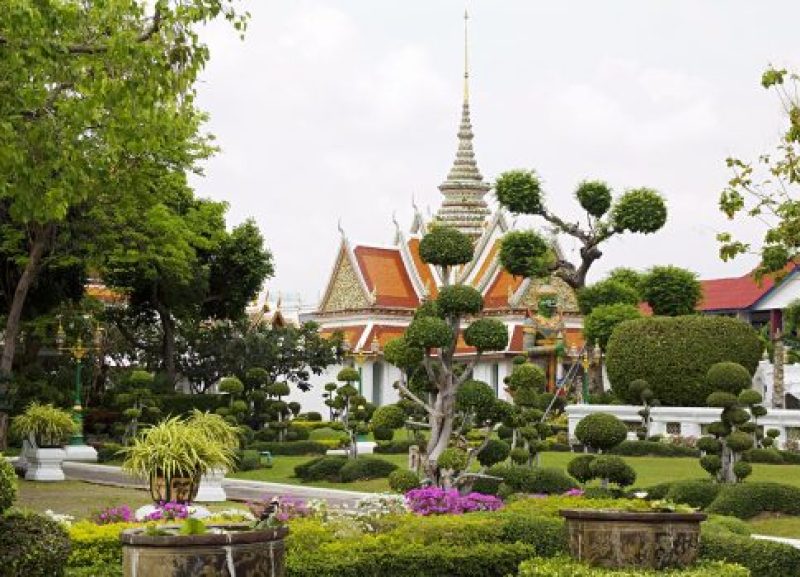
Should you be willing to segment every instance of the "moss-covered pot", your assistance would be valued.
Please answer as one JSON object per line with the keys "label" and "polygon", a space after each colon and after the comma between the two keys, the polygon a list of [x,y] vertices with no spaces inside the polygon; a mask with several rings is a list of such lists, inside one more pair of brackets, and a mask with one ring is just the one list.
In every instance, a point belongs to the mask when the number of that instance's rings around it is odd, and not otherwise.
{"label": "moss-covered pot", "polygon": [[707,518],[705,514],[696,513],[631,512],[607,510],[563,510],[559,512],[566,520],[570,550],[572,556],[591,565],[609,568],[639,568],[658,569],[687,567],[697,560],[700,537],[700,523]]}
{"label": "moss-covered pot", "polygon": [[222,577],[285,577],[284,538],[289,531],[285,527],[262,530],[247,530],[247,525],[209,525],[209,531],[222,530],[227,532],[193,535],[146,536],[143,528],[126,530],[121,535],[124,557],[123,565],[125,577],[189,577],[203,575],[212,575]]}

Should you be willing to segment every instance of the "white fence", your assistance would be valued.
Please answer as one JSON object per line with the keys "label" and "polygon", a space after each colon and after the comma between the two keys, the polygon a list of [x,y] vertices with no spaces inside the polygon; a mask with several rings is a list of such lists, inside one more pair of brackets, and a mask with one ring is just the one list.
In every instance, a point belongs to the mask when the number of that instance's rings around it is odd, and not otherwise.
{"label": "white fence", "polygon": [[[721,409],[698,407],[653,407],[651,411],[651,420],[650,435],[664,435],[686,437],[699,437],[703,435],[704,426],[719,420]],[[638,413],[644,407],[629,405],[600,405],[576,404],[565,407],[569,422],[569,435],[571,440],[575,441],[574,432],[579,421],[587,415],[600,412],[613,414],[630,426],[629,438],[635,439],[635,427],[641,425],[642,420]],[[776,441],[779,448],[784,448],[787,440],[800,440],[800,410],[769,409],[768,414],[756,422],[765,429],[776,429],[781,433]]]}

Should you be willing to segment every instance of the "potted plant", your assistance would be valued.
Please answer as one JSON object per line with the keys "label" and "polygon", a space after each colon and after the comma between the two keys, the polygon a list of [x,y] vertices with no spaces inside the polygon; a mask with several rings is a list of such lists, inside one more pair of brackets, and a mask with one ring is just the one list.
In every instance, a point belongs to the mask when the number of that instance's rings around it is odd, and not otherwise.
{"label": "potted plant", "polygon": [[234,459],[234,449],[217,439],[210,437],[207,429],[194,425],[179,417],[174,417],[165,420],[145,430],[134,440],[133,444],[122,451],[125,455],[122,469],[136,476],[148,479],[152,499],[157,502],[168,502],[173,501],[184,503],[193,501],[197,493],[202,475],[212,470],[231,467]]}
{"label": "potted plant", "polygon": [[[203,431],[209,438],[214,439],[235,452],[240,446],[239,428],[229,423],[220,415],[194,409],[187,422],[191,426]],[[202,475],[198,492],[194,499],[199,502],[224,502],[227,498],[222,482],[227,471],[224,467],[211,469]]]}
{"label": "potted plant", "polygon": [[26,480],[45,481],[62,481],[65,477],[61,466],[66,454],[62,447],[75,432],[75,423],[69,413],[50,404],[43,405],[35,402],[30,404],[24,412],[13,419],[12,426],[12,434],[21,439],[28,441],[30,447],[25,456],[27,464],[25,476]]}
{"label": "potted plant", "polygon": [[265,577],[285,577],[284,552],[284,537],[289,533],[282,520],[290,516],[277,500],[252,508],[256,518],[251,524],[236,524],[204,525],[200,519],[187,518],[181,526],[151,526],[126,530],[122,534],[124,576],[129,577],[156,575],[160,577],[176,577],[199,574],[207,575],[257,575]]}

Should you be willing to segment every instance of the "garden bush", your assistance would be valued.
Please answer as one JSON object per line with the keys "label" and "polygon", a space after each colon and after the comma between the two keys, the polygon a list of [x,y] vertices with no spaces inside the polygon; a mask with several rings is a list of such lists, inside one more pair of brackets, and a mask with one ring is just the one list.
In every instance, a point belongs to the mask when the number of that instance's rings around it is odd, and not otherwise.
{"label": "garden bush", "polygon": [[750,577],[748,570],[741,566],[716,562],[705,562],[693,567],[681,570],[667,570],[651,571],[640,569],[609,569],[591,566],[568,557],[536,558],[523,562],[520,566],[518,576],[523,577],[655,577],[659,576],[672,577]]}
{"label": "garden bush", "polygon": [[204,412],[213,412],[220,407],[228,407],[230,400],[229,394],[165,394],[159,396],[159,401],[162,407],[165,407],[164,412],[174,416],[187,415],[194,409]]}
{"label": "garden bush", "polygon": [[295,427],[290,423],[288,428],[286,434],[285,440],[289,442],[300,441],[305,441],[309,440],[311,431],[307,428],[303,427]]}
{"label": "garden bush", "polygon": [[66,531],[61,525],[45,516],[29,512],[11,511],[0,517],[0,574],[10,577],[59,577],[63,575],[70,552],[70,541]]}
{"label": "garden bush", "polygon": [[583,443],[596,450],[608,450],[618,445],[626,439],[627,435],[627,427],[620,419],[613,415],[608,413],[593,413],[583,418],[578,424],[575,429],[575,436]]}
{"label": "garden bush", "polygon": [[320,442],[310,441],[276,442],[259,442],[257,441],[250,444],[247,448],[259,451],[269,451],[273,456],[278,455],[290,456],[307,455],[324,455],[330,447],[330,446]]}
{"label": "garden bush", "polygon": [[510,451],[510,445],[504,441],[495,439],[490,439],[481,451],[478,453],[477,458],[480,464],[485,467],[488,467],[504,461],[508,458]]}
{"label": "garden bush", "polygon": [[678,481],[672,484],[666,494],[665,498],[674,502],[686,504],[696,508],[705,509],[712,503],[719,493],[721,486],[717,483],[710,480],[687,480],[683,481]]}
{"label": "garden bush", "polygon": [[777,483],[759,482],[748,482],[725,486],[714,501],[709,506],[706,511],[710,513],[733,516],[742,519],[749,519],[763,512],[783,513],[789,515],[800,515],[800,488]]}
{"label": "garden bush", "polygon": [[69,536],[72,546],[72,550],[69,557],[68,566],[73,567],[91,567],[99,565],[106,565],[111,566],[120,565],[122,561],[122,545],[120,539],[120,533],[124,530],[135,526],[135,524],[117,523],[99,525],[87,520],[75,522],[68,530]]}
{"label": "garden bush", "polygon": [[486,472],[490,475],[501,477],[504,483],[512,492],[546,494],[561,494],[579,485],[575,480],[560,469],[554,468],[532,468],[524,466],[510,465],[495,465]]}
{"label": "garden bush", "polygon": [[390,488],[395,492],[402,494],[404,494],[409,491],[420,487],[421,481],[419,475],[414,471],[406,469],[398,469],[388,474],[388,480]]}
{"label": "garden bush", "polygon": [[394,430],[390,428],[381,427],[377,427],[373,426],[372,430],[375,441],[392,441],[394,434]]}
{"label": "garden bush", "polygon": [[649,441],[632,441],[626,440],[608,451],[610,453],[625,456],[648,456],[671,457],[689,457],[696,458],[700,456],[700,451],[694,448],[681,446],[670,443],[666,443]]}
{"label": "garden bush", "polygon": [[595,459],[595,455],[589,454],[577,456],[570,461],[567,467],[567,472],[581,483],[585,483],[589,481],[594,477],[590,467],[591,463]]}
{"label": "garden bush", "polygon": [[248,471],[262,468],[261,457],[260,452],[251,449],[237,451],[236,462],[236,471]]}
{"label": "garden bush", "polygon": [[427,545],[436,544],[445,544],[459,546],[471,546],[483,543],[494,543],[502,541],[511,542],[524,542],[520,539],[504,539],[504,525],[499,518],[494,515],[485,515],[477,513],[468,515],[440,515],[414,516],[403,520],[401,524],[391,532],[391,537],[403,541]]}
{"label": "garden bush", "polygon": [[297,416],[298,420],[314,422],[319,422],[323,421],[321,413],[314,411],[310,411],[312,412],[302,413]]}
{"label": "garden bush", "polygon": [[334,481],[339,481],[339,474],[341,470],[347,462],[348,458],[344,456],[326,456],[313,459],[296,466],[294,470],[295,476],[304,481],[316,481],[321,480]]}
{"label": "garden bush", "polygon": [[589,463],[589,470],[593,477],[617,484],[621,487],[632,486],[636,479],[636,474],[632,467],[627,464],[621,457],[610,455],[600,455]]}
{"label": "garden bush", "polygon": [[742,459],[748,462],[755,463],[784,464],[784,458],[782,454],[779,450],[773,448],[767,449],[754,448],[754,449],[747,450],[742,453]]}
{"label": "garden bush", "polygon": [[97,463],[106,463],[112,461],[121,459],[120,451],[124,448],[122,444],[108,442],[110,443],[104,443],[96,448],[97,454]]}
{"label": "garden bush", "polygon": [[[653,486],[642,489],[642,491],[647,492],[647,500],[658,500],[665,499],[667,494],[671,487],[674,482],[670,481],[672,482],[667,482],[658,484]],[[638,490],[632,490],[627,493],[632,494]]]}
{"label": "garden bush", "polygon": [[747,536],[751,535],[751,531],[750,527],[746,522],[735,517],[718,515],[710,515],[707,520],[702,523],[701,530],[703,536],[710,534],[734,534]]}
{"label": "garden bush", "polygon": [[617,327],[609,341],[606,353],[608,373],[615,395],[629,402],[637,402],[628,388],[631,382],[638,379],[645,379],[656,397],[664,406],[704,406],[712,388],[707,384],[706,377],[709,368],[716,363],[726,361],[740,363],[752,375],[760,359],[762,346],[757,334],[748,324],[732,318],[708,316],[685,316],[681,317],[654,317],[624,322]]}
{"label": "garden bush", "polygon": [[0,452],[0,515],[11,507],[17,495],[17,483],[16,476],[13,465]]}
{"label": "garden bush", "polygon": [[398,468],[396,464],[386,460],[374,457],[362,456],[355,459],[349,459],[347,463],[340,469],[339,474],[342,482],[350,482],[360,480],[366,480],[386,477],[392,472]]}
{"label": "garden bush", "polygon": [[398,441],[382,442],[378,442],[376,446],[374,447],[373,452],[377,454],[404,454],[408,453],[410,447],[419,443],[412,440],[396,440]]}
{"label": "garden bush", "polygon": [[502,522],[501,540],[510,543],[520,542],[533,546],[535,550],[534,554],[541,556],[553,556],[567,551],[567,539],[566,526],[562,519],[542,516],[534,516],[518,513],[501,511],[498,515]]}
{"label": "garden bush", "polygon": [[732,534],[707,534],[703,535],[700,545],[700,555],[702,559],[722,561],[728,563],[736,563],[749,569],[752,577],[786,577],[800,575],[800,550],[785,544],[768,541],[756,540],[749,537]]}
{"label": "garden bush", "polygon": [[752,388],[752,377],[750,372],[738,362],[717,362],[709,368],[706,377],[707,386],[713,391],[720,391],[738,395],[741,391]]}
{"label": "garden bush", "polygon": [[255,441],[264,442],[273,442],[277,440],[278,434],[278,430],[271,428],[266,428],[258,430],[254,433],[253,437]]}

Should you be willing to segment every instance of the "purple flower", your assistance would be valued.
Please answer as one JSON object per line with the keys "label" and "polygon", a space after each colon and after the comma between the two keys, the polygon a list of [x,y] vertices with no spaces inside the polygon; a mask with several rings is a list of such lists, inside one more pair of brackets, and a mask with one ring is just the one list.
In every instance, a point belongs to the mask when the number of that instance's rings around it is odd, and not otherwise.
{"label": "purple flower", "polygon": [[123,523],[132,522],[134,518],[133,512],[131,510],[126,504],[118,507],[110,507],[98,513],[93,519],[96,524],[101,525],[115,523]]}
{"label": "purple flower", "polygon": [[563,492],[563,496],[572,497],[581,497],[583,496],[585,492],[581,489],[575,488],[573,488],[564,493]]}
{"label": "purple flower", "polygon": [[489,511],[496,510],[502,507],[502,501],[496,497],[479,493],[471,493],[467,495],[462,495],[455,489],[446,490],[434,487],[415,489],[406,493],[406,500],[409,507],[414,513],[424,516],[442,514],[459,514],[476,511]]}

